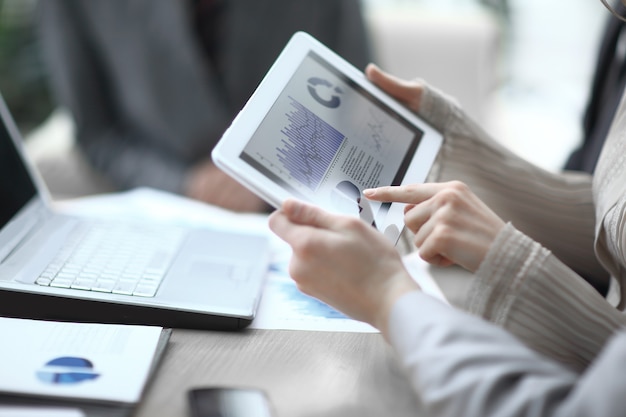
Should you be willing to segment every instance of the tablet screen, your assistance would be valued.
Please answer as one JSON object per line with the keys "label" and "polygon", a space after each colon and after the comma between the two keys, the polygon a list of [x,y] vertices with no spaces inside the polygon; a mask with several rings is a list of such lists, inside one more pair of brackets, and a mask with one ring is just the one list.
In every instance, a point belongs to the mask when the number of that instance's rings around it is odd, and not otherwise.
{"label": "tablet screen", "polygon": [[389,205],[377,203],[360,201],[362,189],[386,185],[400,185],[424,132],[400,116],[386,105],[332,66],[314,51],[309,51],[239,156],[262,174],[300,198],[315,202],[335,211],[351,214],[359,214],[365,219],[371,216],[371,222],[384,220]]}

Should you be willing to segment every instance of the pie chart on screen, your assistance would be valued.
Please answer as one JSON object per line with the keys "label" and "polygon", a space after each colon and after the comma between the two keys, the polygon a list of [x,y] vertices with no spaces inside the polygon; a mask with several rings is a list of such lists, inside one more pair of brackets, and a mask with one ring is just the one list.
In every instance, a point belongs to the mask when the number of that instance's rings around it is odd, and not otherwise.
{"label": "pie chart on screen", "polygon": [[91,361],[87,359],[76,357],[58,357],[47,362],[36,374],[37,378],[42,382],[49,384],[57,385],[76,384],[98,378],[100,374],[94,371],[94,367]]}
{"label": "pie chart on screen", "polygon": [[344,180],[338,183],[332,191],[331,196],[331,200],[334,207],[342,213],[350,215],[357,215],[367,223],[374,224],[374,214],[371,206],[367,200],[362,198],[360,190],[356,185],[349,181]]}
{"label": "pie chart on screen", "polygon": [[358,202],[361,194],[357,186],[348,181],[340,181],[331,192],[331,200],[335,208],[339,210],[342,213],[351,215],[355,215],[359,213],[359,207]]}

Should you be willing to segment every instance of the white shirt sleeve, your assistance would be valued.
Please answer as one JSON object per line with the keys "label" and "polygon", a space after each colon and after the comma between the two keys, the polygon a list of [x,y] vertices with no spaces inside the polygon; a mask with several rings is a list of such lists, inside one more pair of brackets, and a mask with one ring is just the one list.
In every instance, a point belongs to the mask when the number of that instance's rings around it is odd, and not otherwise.
{"label": "white shirt sleeve", "polygon": [[389,340],[396,351],[428,416],[501,417],[519,416],[552,417],[592,416],[597,417],[623,416],[623,398],[626,385],[626,333],[622,332],[610,342],[595,363],[581,376],[531,350],[506,331],[485,321],[450,307],[423,293],[413,292],[402,297],[396,302],[390,315]]}

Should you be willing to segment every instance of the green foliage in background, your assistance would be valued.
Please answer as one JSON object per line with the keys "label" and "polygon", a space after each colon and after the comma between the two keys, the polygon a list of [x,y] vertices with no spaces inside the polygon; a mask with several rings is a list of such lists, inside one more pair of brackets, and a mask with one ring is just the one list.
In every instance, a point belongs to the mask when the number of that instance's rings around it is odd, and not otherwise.
{"label": "green foliage in background", "polygon": [[35,8],[36,2],[32,0],[0,0],[0,91],[19,127],[24,133],[41,123],[51,112],[53,105],[46,78],[46,69],[40,52],[37,31],[35,25]]}

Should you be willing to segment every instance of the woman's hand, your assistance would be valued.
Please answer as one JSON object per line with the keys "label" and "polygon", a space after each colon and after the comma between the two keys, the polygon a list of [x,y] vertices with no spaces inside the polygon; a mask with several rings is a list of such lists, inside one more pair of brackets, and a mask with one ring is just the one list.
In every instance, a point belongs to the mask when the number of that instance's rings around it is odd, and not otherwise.
{"label": "woman's hand", "polygon": [[415,235],[414,243],[419,249],[420,256],[429,263],[442,266],[448,266],[455,263],[473,272],[477,270],[493,242],[505,223],[492,211],[462,182],[454,181],[446,183],[431,183],[402,186],[393,186],[364,190],[364,195],[369,199],[384,202],[397,202],[406,203],[405,212],[405,224]]}
{"label": "woman's hand", "polygon": [[294,200],[288,200],[283,204],[282,208],[271,215],[269,221],[270,228],[291,246],[293,251],[289,272],[301,291],[319,299],[354,318],[371,324],[385,333],[388,315],[397,298],[407,292],[420,289],[405,269],[398,253],[389,241],[377,230],[357,218],[335,215],[313,206]]}
{"label": "woman's hand", "polygon": [[368,79],[388,94],[393,97],[412,111],[416,113],[419,111],[422,94],[422,85],[415,81],[406,81],[384,72],[373,64],[369,64],[366,68],[365,73]]}

